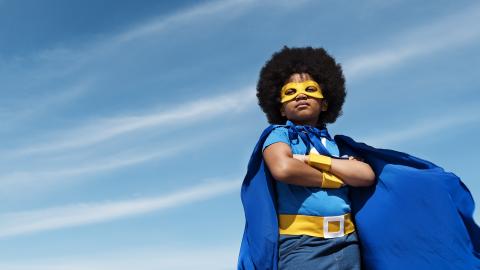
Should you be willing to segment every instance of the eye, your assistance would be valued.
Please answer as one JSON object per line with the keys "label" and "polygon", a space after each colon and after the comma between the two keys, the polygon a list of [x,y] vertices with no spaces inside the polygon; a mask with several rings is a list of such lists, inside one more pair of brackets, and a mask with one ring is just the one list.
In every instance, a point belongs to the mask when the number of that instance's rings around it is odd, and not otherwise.
{"label": "eye", "polygon": [[291,89],[287,89],[285,92],[285,95],[292,95],[296,93],[297,91],[297,90],[293,88],[289,88]]}
{"label": "eye", "polygon": [[306,91],[309,92],[316,92],[317,90],[317,88],[313,86],[310,86],[306,88]]}

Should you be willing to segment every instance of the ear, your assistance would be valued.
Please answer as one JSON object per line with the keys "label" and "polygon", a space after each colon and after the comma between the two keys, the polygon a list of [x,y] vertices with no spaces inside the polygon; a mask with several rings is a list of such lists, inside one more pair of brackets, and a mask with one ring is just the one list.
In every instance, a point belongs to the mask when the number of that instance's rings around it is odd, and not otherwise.
{"label": "ear", "polygon": [[327,100],[323,99],[322,102],[322,111],[327,111],[328,109],[328,104]]}
{"label": "ear", "polygon": [[284,107],[282,106],[281,105],[280,112],[281,112],[281,116],[285,117],[286,116]]}

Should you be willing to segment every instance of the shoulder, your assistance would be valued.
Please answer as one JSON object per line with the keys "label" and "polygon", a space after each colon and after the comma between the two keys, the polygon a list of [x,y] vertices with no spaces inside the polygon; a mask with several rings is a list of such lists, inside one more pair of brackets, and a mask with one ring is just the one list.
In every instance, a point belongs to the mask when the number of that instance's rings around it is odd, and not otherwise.
{"label": "shoulder", "polygon": [[286,126],[282,125],[273,125],[270,132],[267,136],[263,144],[262,150],[263,150],[270,145],[278,142],[282,142],[287,144],[290,145],[290,141],[288,133],[288,129]]}
{"label": "shoulder", "polygon": [[286,126],[282,125],[274,125],[271,133],[269,134],[283,134],[288,135],[288,128]]}

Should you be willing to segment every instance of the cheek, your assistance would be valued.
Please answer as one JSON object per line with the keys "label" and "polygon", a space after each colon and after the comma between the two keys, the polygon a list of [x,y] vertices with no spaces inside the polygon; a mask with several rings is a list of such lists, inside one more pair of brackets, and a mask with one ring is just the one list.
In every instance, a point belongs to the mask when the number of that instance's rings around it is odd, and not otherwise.
{"label": "cheek", "polygon": [[321,110],[322,107],[323,109],[323,104],[321,100],[316,100],[315,104],[314,102],[316,108],[319,110]]}
{"label": "cheek", "polygon": [[284,111],[287,115],[293,113],[291,112],[295,111],[295,107],[293,103],[291,102],[284,104],[283,107]]}

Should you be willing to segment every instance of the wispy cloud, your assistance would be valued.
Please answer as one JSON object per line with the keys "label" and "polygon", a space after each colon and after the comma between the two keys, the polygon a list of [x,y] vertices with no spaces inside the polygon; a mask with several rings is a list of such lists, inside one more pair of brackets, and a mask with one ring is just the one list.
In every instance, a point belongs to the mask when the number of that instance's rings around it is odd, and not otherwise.
{"label": "wispy cloud", "polygon": [[0,193],[3,197],[17,194],[13,191],[22,190],[25,192],[27,186],[29,190],[45,190],[51,188],[51,186],[58,186],[60,182],[65,183],[72,182],[79,178],[86,179],[88,175],[96,174],[107,171],[116,170],[152,160],[157,160],[168,157],[172,157],[177,154],[187,149],[192,149],[196,146],[200,145],[197,140],[172,147],[164,147],[160,150],[155,149],[134,154],[130,153],[118,155],[114,157],[105,158],[97,156],[83,164],[74,163],[63,165],[54,165],[49,168],[35,169],[26,169],[0,175]]}
{"label": "wispy cloud", "polygon": [[[68,164],[63,163],[41,169],[29,168],[31,164],[37,163],[39,159],[38,155],[42,155],[41,161],[62,155],[69,156],[80,156],[91,149],[92,145],[109,143],[113,139],[119,137],[127,144],[133,137],[138,138],[137,134],[126,137],[134,133],[156,128],[163,130],[168,137],[172,129],[208,121],[219,115],[239,112],[254,104],[254,86],[249,86],[242,90],[181,104],[172,104],[169,108],[162,103],[145,114],[133,113],[107,118],[97,118],[73,127],[62,127],[58,131],[50,130],[51,136],[36,132],[24,145],[2,150],[2,159],[6,162],[12,159],[22,160],[21,170],[10,169],[10,174],[5,171],[0,177],[0,192],[10,194],[19,187],[29,186],[28,190],[37,190],[37,183],[43,182],[42,189],[50,187],[54,184],[69,182],[82,176],[86,176],[108,170],[114,170],[181,152],[191,143],[184,144],[174,149],[167,148],[160,151],[146,151],[138,154],[105,159],[100,150],[83,165],[78,163]],[[66,90],[57,95],[48,96],[48,91],[25,110],[21,109],[22,104],[28,104],[28,101],[20,102],[2,113],[17,115],[13,123],[19,124],[21,120],[47,110],[58,104],[70,102],[84,93],[86,88],[97,89],[98,85],[91,85],[87,82],[96,81],[95,69],[100,62],[116,57],[117,53],[124,54],[122,44],[141,38],[148,38],[183,25],[216,16],[224,16],[229,9],[235,9],[237,13],[251,5],[254,1],[215,1],[195,6],[164,17],[158,17],[135,26],[129,30],[83,45],[80,49],[54,48],[41,52],[32,60],[22,58],[11,62],[1,62],[0,70],[9,70],[8,64],[16,66],[15,72],[9,75],[8,80],[13,87],[28,88],[44,85],[46,81],[59,81],[55,88]],[[86,82],[73,88],[64,87],[73,80]],[[24,82],[23,77],[35,78],[34,82]],[[27,63],[32,65],[27,68],[22,67]],[[119,49],[115,53],[111,53],[112,49]],[[15,114],[16,110],[23,113]]]}
{"label": "wispy cloud", "polygon": [[[89,91],[96,77],[92,73],[79,71],[84,56],[76,52],[65,49],[50,49],[31,56],[18,57],[11,60],[0,61],[0,81],[2,85],[1,91],[5,93],[1,103],[2,107],[7,107],[9,117],[1,119],[4,121],[15,121],[26,120],[30,117],[38,117],[37,113],[42,113],[59,105],[67,104],[77,98],[82,96]],[[14,94],[13,98],[8,98],[10,94]],[[10,119],[12,114],[14,119]]]}
{"label": "wispy cloud", "polygon": [[[66,86],[62,89],[54,92],[50,92],[43,97],[33,97],[23,98],[15,102],[10,107],[8,104],[4,104],[4,108],[0,114],[0,118],[3,124],[7,125],[11,128],[20,122],[33,116],[37,117],[43,113],[48,111],[57,106],[65,104],[81,96],[88,91],[92,83],[90,79],[82,79],[82,80],[75,82],[71,85]],[[36,89],[41,87],[32,87]],[[40,100],[40,102],[36,101]]]}
{"label": "wispy cloud", "polygon": [[[257,1],[249,0],[229,0],[225,1],[214,1],[203,3],[164,17],[159,17],[149,21],[128,31],[122,33],[112,39],[113,43],[122,42],[126,42],[145,36],[154,34],[164,30],[170,29],[173,27],[177,27],[185,23],[191,23],[215,15],[220,15],[224,18],[228,18],[237,13],[254,4]],[[222,16],[228,12],[228,16]]]}
{"label": "wispy cloud", "polygon": [[397,127],[386,132],[369,137],[364,138],[362,141],[368,142],[369,144],[380,147],[384,147],[420,138],[449,128],[453,128],[468,124],[476,123],[480,121],[480,114],[477,108],[470,108],[459,111],[454,114],[446,115],[439,117],[422,119],[408,125],[408,127]]}
{"label": "wispy cloud", "polygon": [[103,222],[121,218],[153,212],[188,204],[204,200],[239,189],[240,185],[240,180],[227,180],[223,181],[211,181],[204,184],[182,190],[178,192],[157,197],[114,202],[98,203],[88,203],[71,205],[30,211],[9,213],[0,214],[0,237],[7,237],[63,228]]}
{"label": "wispy cloud", "polygon": [[480,5],[476,4],[467,9],[436,21],[431,24],[418,27],[402,34],[398,34],[398,37],[390,40],[388,48],[378,49],[370,53],[354,57],[346,61],[344,65],[347,78],[354,79],[371,74],[376,71],[390,69],[406,62],[406,61],[422,55],[428,55],[469,43],[480,39],[480,28],[472,26],[476,25],[480,16]]}
{"label": "wispy cloud", "polygon": [[[40,88],[35,92],[48,93],[36,97],[34,102],[29,102],[34,105],[26,110],[21,106],[25,103],[20,101],[17,105],[13,104],[8,110],[2,109],[3,119],[7,121],[14,112],[24,112],[11,123],[37,116],[36,112],[54,108],[53,104],[61,104],[72,102],[75,97],[79,97],[88,91],[79,92],[79,87],[70,88],[75,81],[85,81],[98,78],[97,72],[104,70],[104,65],[105,59],[114,59],[125,53],[123,46],[132,41],[142,38],[147,39],[160,34],[164,31],[172,30],[183,27],[187,24],[194,25],[200,21],[220,16],[225,19],[232,18],[234,14],[238,14],[255,4],[255,1],[247,0],[229,0],[208,2],[196,5],[165,16],[159,16],[135,25],[119,33],[114,33],[108,36],[89,40],[77,47],[61,47],[49,48],[31,55],[19,56],[8,60],[0,59],[0,76],[2,83],[2,89],[12,92],[16,92]],[[62,89],[61,92],[52,92],[46,84],[54,84],[56,89]],[[230,16],[225,16],[226,12]],[[29,78],[28,82],[24,78]]]}
{"label": "wispy cloud", "polygon": [[185,103],[172,109],[158,111],[147,114],[115,117],[96,120],[55,136],[55,138],[51,138],[45,143],[41,143],[23,148],[10,151],[8,156],[12,157],[47,152],[68,150],[74,148],[84,147],[105,141],[114,137],[124,135],[128,133],[154,127],[168,126],[170,129],[176,126],[207,121],[211,118],[226,113],[238,113],[254,103],[254,86],[249,86],[242,90],[220,96],[198,100],[189,103]]}
{"label": "wispy cloud", "polygon": [[[235,97],[253,93],[250,86],[248,91],[243,92],[239,95],[231,95],[196,101],[169,112],[160,111],[144,115],[136,115],[115,117],[107,119],[99,119],[55,136],[51,141],[41,142],[8,152],[10,157],[59,151],[88,146],[131,132],[161,125],[178,122],[202,116],[211,117],[221,114],[231,107],[240,107],[252,102],[249,100],[242,100]],[[423,26],[402,35],[392,43],[401,45],[394,45],[390,48],[373,53],[352,58],[345,63],[346,73],[350,79],[369,74],[376,70],[392,67],[421,54],[429,54],[439,50],[470,41],[480,36],[480,30],[470,26],[480,14],[480,6],[475,6],[467,11],[462,12],[427,26]],[[97,52],[103,48],[107,49],[111,46],[118,46],[118,42],[124,42],[140,37],[152,35],[168,27],[175,27],[176,23],[197,20],[213,14],[221,14],[227,9],[253,6],[252,1],[243,1],[234,0],[211,2],[186,9],[166,17],[159,17],[121,33],[92,47],[91,53]],[[44,108],[48,107],[49,101],[39,101],[39,107]],[[67,98],[73,96],[66,93]]]}
{"label": "wispy cloud", "polygon": [[151,270],[166,269],[185,270],[189,269],[206,270],[224,270],[235,269],[238,255],[238,244],[236,243],[231,246],[214,246],[216,247],[203,246],[199,248],[185,247],[180,250],[172,250],[172,248],[158,247],[139,248],[123,250],[116,250],[112,252],[106,252],[98,251],[88,256],[71,255],[53,259],[44,258],[40,259],[30,259],[26,261],[16,262],[0,262],[0,269],[17,270],[120,270]]}
{"label": "wispy cloud", "polygon": [[29,168],[25,164],[18,170],[13,169],[11,172],[0,175],[0,195],[4,198],[21,194],[39,193],[63,185],[84,180],[103,172],[108,172],[115,171],[154,160],[158,161],[165,158],[171,159],[184,152],[193,151],[211,142],[222,138],[234,131],[234,128],[226,128],[222,129],[217,129],[214,134],[197,132],[196,136],[178,143],[179,136],[172,140],[162,140],[162,143],[150,144],[139,149],[115,153],[114,155],[107,155],[103,154],[99,151],[95,151],[94,157],[80,158],[81,161],[73,160],[59,161],[55,159],[38,168]]}

